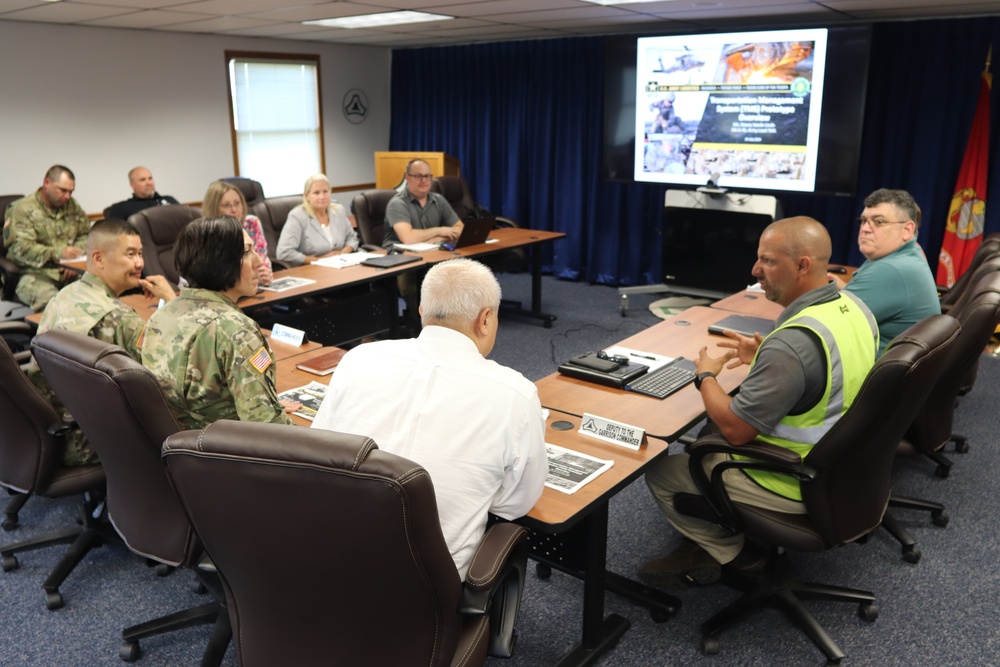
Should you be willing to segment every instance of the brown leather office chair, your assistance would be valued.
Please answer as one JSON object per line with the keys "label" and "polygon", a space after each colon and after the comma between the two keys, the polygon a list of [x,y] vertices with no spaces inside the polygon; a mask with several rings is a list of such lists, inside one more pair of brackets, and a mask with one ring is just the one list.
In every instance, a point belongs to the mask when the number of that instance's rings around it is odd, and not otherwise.
{"label": "brown leather office chair", "polygon": [[[244,667],[323,664],[415,666],[482,665],[487,653],[509,657],[525,568],[525,528],[507,522],[494,525],[479,546],[463,585],[442,535],[433,488],[427,472],[409,460],[379,450],[371,438],[289,426],[221,420],[200,431],[184,431],[167,439],[162,452],[171,480],[224,583],[239,662]],[[293,559],[276,577],[275,548]]]}
{"label": "brown leather office chair", "polygon": [[[17,301],[15,290],[20,277],[20,268],[11,260],[7,258],[6,244],[0,241],[0,282],[2,282],[2,291],[0,291],[0,298],[5,301]],[[6,211],[10,204],[19,199],[23,198],[23,195],[0,195],[0,214],[3,218],[2,224],[6,224],[7,220]]]}
{"label": "brown leather office chair", "polygon": [[302,197],[297,195],[264,199],[254,204],[250,209],[251,214],[256,215],[261,221],[261,225],[267,244],[269,256],[276,270],[280,268],[288,268],[276,258],[277,247],[281,232],[287,220],[288,214],[297,206],[302,203]]}
{"label": "brown leather office chair", "polygon": [[[781,609],[812,638],[832,663],[838,663],[845,655],[803,604],[799,597],[858,603],[861,617],[872,622],[877,616],[874,594],[866,591],[793,580],[784,571],[786,563],[777,555],[781,549],[812,552],[827,550],[863,538],[879,527],[890,496],[892,463],[900,439],[952,357],[952,346],[958,338],[960,326],[954,318],[937,314],[918,323],[896,338],[874,365],[851,407],[803,459],[789,450],[758,441],[734,448],[718,435],[703,437],[690,446],[692,474],[703,495],[678,494],[673,501],[677,511],[718,523],[773,547],[766,574],[739,578],[724,569],[726,579],[744,589],[746,593],[701,626],[705,653],[718,652],[718,635],[738,619],[762,606],[774,605]],[[786,514],[730,501],[720,480],[723,469],[745,469],[754,468],[786,473],[800,481],[806,514]],[[753,458],[748,461],[732,461],[715,466],[711,480],[703,473],[702,456],[714,452],[736,453]]]}
{"label": "brown leather office chair", "polygon": [[201,665],[219,665],[229,643],[229,618],[220,602],[223,592],[209,562],[202,560],[203,550],[164,472],[159,454],[165,437],[180,430],[153,375],[121,348],[89,337],[67,331],[51,330],[36,337],[32,346],[36,360],[56,394],[78,421],[101,458],[107,477],[108,514],[114,527],[134,553],[168,566],[191,568],[217,597],[204,605],[124,629],[119,656],[130,662],[141,655],[139,639],[198,624],[215,623],[215,628]]}
{"label": "brown leather office chair", "polygon": [[63,607],[63,597],[58,588],[90,549],[116,538],[114,532],[101,517],[106,474],[100,464],[71,467],[63,466],[64,438],[70,427],[27,378],[5,343],[0,339],[0,485],[13,495],[4,510],[3,528],[10,531],[18,525],[20,509],[31,495],[54,498],[81,495],[80,523],[69,528],[0,547],[3,571],[8,572],[19,566],[16,554],[59,544],[71,544],[69,549],[43,583],[48,609]]}
{"label": "brown leather office chair", "polygon": [[173,285],[177,285],[180,275],[174,263],[174,245],[179,234],[190,222],[202,216],[199,208],[183,205],[164,205],[149,208],[130,216],[128,221],[138,229],[143,246],[143,255],[145,263],[144,275],[164,275]]}
{"label": "brown leather office chair", "polygon": [[231,184],[240,190],[244,197],[248,208],[258,201],[265,199],[264,191],[260,182],[249,178],[236,176],[234,177],[227,177],[219,179]]}
{"label": "brown leather office chair", "polygon": [[396,190],[389,189],[365,191],[354,197],[351,207],[357,223],[357,231],[361,238],[362,245],[365,249],[374,250],[381,249],[384,239],[385,209],[391,199],[396,194]]}

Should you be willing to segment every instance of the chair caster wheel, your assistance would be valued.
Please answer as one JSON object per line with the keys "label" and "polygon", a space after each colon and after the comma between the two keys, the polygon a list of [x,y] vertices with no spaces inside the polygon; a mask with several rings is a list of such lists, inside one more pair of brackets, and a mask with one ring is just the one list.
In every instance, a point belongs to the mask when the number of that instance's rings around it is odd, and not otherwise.
{"label": "chair caster wheel", "polygon": [[136,662],[141,656],[141,649],[138,641],[126,641],[120,646],[119,653],[120,659],[125,662]]}
{"label": "chair caster wheel", "polygon": [[541,579],[548,579],[551,575],[551,566],[541,563],[536,563],[535,570],[537,576]]}
{"label": "chair caster wheel", "polygon": [[208,590],[204,583],[200,581],[196,581],[193,589],[196,594],[203,595],[207,594]]}
{"label": "chair caster wheel", "polygon": [[4,531],[11,531],[17,527],[19,521],[17,516],[13,516],[7,515],[0,524],[0,528],[1,526]]}
{"label": "chair caster wheel", "polygon": [[64,606],[64,600],[62,595],[58,591],[46,592],[46,606],[49,611],[56,610]]}
{"label": "chair caster wheel", "polygon": [[4,556],[0,565],[4,572],[9,572],[18,569],[19,563],[16,557],[12,555],[10,556]]}
{"label": "chair caster wheel", "polygon": [[627,316],[629,304],[628,301],[628,294],[622,294],[620,304],[620,314],[623,318]]}
{"label": "chair caster wheel", "polygon": [[946,511],[943,510],[939,512],[932,513],[931,517],[933,525],[940,527],[944,527],[948,525],[950,518]]}
{"label": "chair caster wheel", "polygon": [[918,563],[922,555],[920,550],[913,545],[903,547],[902,555],[904,560],[909,563],[914,564]]}
{"label": "chair caster wheel", "polygon": [[663,623],[670,619],[672,615],[671,613],[658,609],[650,609],[649,611],[651,619],[658,624]]}
{"label": "chair caster wheel", "polygon": [[968,453],[969,449],[969,446],[967,438],[959,436],[953,438],[955,445],[955,451],[959,453]]}
{"label": "chair caster wheel", "polygon": [[938,465],[935,470],[935,475],[940,478],[944,479],[949,477],[950,473],[950,466]]}
{"label": "chair caster wheel", "polygon": [[711,637],[703,637],[701,643],[702,652],[706,655],[715,655],[719,653],[720,649],[720,644],[717,638]]}
{"label": "chair caster wheel", "polygon": [[154,573],[159,577],[164,577],[172,573],[174,569],[173,567],[164,563],[159,563],[154,566]]}
{"label": "chair caster wheel", "polygon": [[864,620],[868,622],[873,622],[878,618],[879,614],[878,606],[873,602],[868,603],[862,603],[859,605],[858,614]]}

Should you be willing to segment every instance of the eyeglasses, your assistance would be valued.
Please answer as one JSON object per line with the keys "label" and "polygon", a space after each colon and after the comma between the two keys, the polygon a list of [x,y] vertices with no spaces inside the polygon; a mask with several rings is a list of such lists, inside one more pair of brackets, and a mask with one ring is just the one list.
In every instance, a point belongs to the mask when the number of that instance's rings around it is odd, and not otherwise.
{"label": "eyeglasses", "polygon": [[417,174],[407,173],[406,175],[416,180],[420,181],[429,180],[432,178],[432,174]]}
{"label": "eyeglasses", "polygon": [[871,218],[860,217],[855,222],[858,227],[862,227],[867,223],[874,229],[883,227],[890,224],[905,224],[909,220],[894,221],[879,217]]}

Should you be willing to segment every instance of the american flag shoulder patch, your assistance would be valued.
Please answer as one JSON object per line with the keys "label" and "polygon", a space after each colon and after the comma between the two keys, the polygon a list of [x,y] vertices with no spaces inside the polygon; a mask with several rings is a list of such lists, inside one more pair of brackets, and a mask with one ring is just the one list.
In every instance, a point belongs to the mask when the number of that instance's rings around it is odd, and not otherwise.
{"label": "american flag shoulder patch", "polygon": [[249,362],[258,372],[263,373],[268,369],[273,362],[272,358],[268,351],[265,347],[261,347],[259,351],[254,356],[250,358]]}
{"label": "american flag shoulder patch", "polygon": [[140,350],[143,348],[144,339],[146,331],[148,323],[144,324],[141,330],[136,343],[136,348]]}

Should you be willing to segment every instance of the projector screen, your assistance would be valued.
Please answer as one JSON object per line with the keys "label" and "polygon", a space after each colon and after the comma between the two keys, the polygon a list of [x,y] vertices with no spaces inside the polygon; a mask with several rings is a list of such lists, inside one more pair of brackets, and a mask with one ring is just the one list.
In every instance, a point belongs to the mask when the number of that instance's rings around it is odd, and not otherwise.
{"label": "projector screen", "polygon": [[693,186],[711,184],[726,188],[808,192],[816,190],[828,40],[827,28],[638,38],[636,42],[634,181]]}

